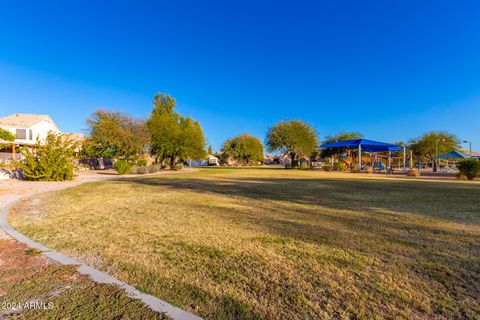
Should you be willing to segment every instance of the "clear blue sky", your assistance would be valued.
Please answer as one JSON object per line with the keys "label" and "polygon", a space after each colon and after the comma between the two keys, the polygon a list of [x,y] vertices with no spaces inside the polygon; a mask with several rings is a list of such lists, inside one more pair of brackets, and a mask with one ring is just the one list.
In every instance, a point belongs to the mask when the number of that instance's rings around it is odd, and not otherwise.
{"label": "clear blue sky", "polygon": [[321,137],[343,130],[361,131],[367,138],[388,141],[408,140],[430,130],[447,130],[462,139],[473,140],[474,149],[480,150],[480,1],[470,1],[182,1],[6,1],[0,0],[0,117],[17,112],[50,114],[63,131],[82,131],[86,117],[98,107],[119,110],[141,117],[147,117],[151,109],[151,100],[156,92],[168,93],[176,98],[179,112],[200,120],[210,144],[218,149],[225,138],[248,131],[263,140],[267,128],[279,120],[302,119],[313,125]]}

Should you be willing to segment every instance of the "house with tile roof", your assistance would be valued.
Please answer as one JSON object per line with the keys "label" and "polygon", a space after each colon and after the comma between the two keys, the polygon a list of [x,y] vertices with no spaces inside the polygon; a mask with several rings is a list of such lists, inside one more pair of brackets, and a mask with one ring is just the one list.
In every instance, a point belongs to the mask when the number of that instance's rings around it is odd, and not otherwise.
{"label": "house with tile roof", "polygon": [[14,142],[17,145],[31,145],[35,144],[36,140],[44,141],[50,131],[61,135],[61,131],[49,115],[28,114],[17,113],[6,117],[0,118],[0,127],[13,133],[16,138]]}
{"label": "house with tile roof", "polygon": [[15,156],[17,146],[34,145],[38,138],[40,142],[44,142],[49,132],[52,132],[57,134],[61,134],[61,131],[49,115],[15,113],[9,116],[0,118],[0,128],[7,130],[15,135],[15,140],[9,143],[9,145],[7,149],[2,150],[2,156],[0,160],[4,158],[11,158],[8,154]]}
{"label": "house with tile roof", "polygon": [[471,155],[471,156],[476,157],[480,157],[480,152],[473,151],[467,150],[469,149],[460,149],[458,150],[464,153],[469,154],[470,154],[471,151]]}

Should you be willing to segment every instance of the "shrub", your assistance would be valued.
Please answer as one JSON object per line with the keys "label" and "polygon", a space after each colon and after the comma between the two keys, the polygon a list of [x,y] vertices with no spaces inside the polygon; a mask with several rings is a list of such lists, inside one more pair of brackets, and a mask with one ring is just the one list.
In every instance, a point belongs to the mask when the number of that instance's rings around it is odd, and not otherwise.
{"label": "shrub", "polygon": [[473,180],[480,172],[480,161],[478,161],[474,159],[467,159],[463,160],[457,164],[457,167],[462,174],[465,175],[468,180]]}
{"label": "shrub", "polygon": [[117,172],[122,175],[125,174],[129,173],[131,170],[131,166],[127,161],[123,160],[119,160],[115,162],[114,167]]}
{"label": "shrub", "polygon": [[161,166],[159,165],[151,165],[149,166],[148,167],[148,172],[151,173],[155,173],[160,171],[161,170]]}
{"label": "shrub", "polygon": [[298,164],[293,168],[303,170],[307,170],[309,168],[308,164]]}
{"label": "shrub", "polygon": [[338,171],[344,171],[348,168],[346,168],[346,164],[343,162],[336,162],[334,165],[334,169]]}
{"label": "shrub", "polygon": [[332,171],[333,168],[332,165],[328,164],[326,164],[322,166],[322,168],[323,170],[328,172]]}
{"label": "shrub", "polygon": [[129,173],[136,174],[145,174],[149,172],[147,166],[133,166],[130,171]]}
{"label": "shrub", "polygon": [[[356,165],[354,165],[350,168],[350,172],[353,173],[360,173],[361,171],[360,167],[357,163]],[[373,171],[372,167],[368,166],[369,167],[365,167],[365,172],[369,173],[373,172]]]}
{"label": "shrub", "polygon": [[136,166],[140,167],[145,166],[147,166],[147,160],[145,159],[141,159],[136,162]]}
{"label": "shrub", "polygon": [[459,180],[463,180],[466,179],[465,175],[461,172],[457,172],[456,174],[456,178]]}
{"label": "shrub", "polygon": [[184,167],[184,165],[180,163],[177,163],[175,166],[175,170],[182,170]]}
{"label": "shrub", "polygon": [[407,171],[407,176],[419,176],[420,174],[421,173],[417,170],[415,169],[411,169]]}
{"label": "shrub", "polygon": [[57,181],[72,180],[74,176],[75,160],[75,153],[76,145],[67,139],[64,139],[59,135],[50,132],[42,144],[38,138],[34,147],[25,147],[21,148],[22,160],[14,162],[15,167],[22,171],[23,177],[28,180],[45,181]]}
{"label": "shrub", "polygon": [[[10,131],[0,128],[0,140],[3,140],[13,142],[15,139],[15,135],[10,132]],[[0,150],[7,147],[9,145],[4,145],[0,144]]]}

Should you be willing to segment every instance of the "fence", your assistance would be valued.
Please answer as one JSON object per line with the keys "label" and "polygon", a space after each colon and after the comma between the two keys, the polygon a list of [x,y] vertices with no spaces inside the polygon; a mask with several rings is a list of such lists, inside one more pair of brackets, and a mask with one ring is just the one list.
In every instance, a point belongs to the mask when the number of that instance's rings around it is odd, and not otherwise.
{"label": "fence", "polygon": [[80,165],[87,166],[91,169],[100,170],[113,168],[113,159],[107,158],[83,158],[78,160],[78,164]]}
{"label": "fence", "polygon": [[[0,162],[5,162],[3,163],[10,162],[13,160],[14,156],[12,153],[0,152]],[[15,154],[15,158],[17,161],[21,160],[21,154],[17,153]]]}

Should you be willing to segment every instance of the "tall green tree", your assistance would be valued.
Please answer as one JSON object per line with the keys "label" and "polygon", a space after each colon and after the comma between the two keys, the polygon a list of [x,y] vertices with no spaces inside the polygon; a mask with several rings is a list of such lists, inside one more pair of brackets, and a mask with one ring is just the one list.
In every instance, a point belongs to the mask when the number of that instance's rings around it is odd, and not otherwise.
{"label": "tall green tree", "polygon": [[163,163],[169,160],[170,167],[173,169],[177,160],[182,159],[203,158],[205,155],[205,138],[199,122],[194,120],[189,117],[185,117],[175,112],[176,102],[172,97],[158,92],[153,99],[153,109],[150,117],[146,122],[151,134],[150,145],[152,154],[156,156],[157,160]]}
{"label": "tall green tree", "polygon": [[264,156],[263,146],[259,139],[247,133],[244,133],[232,138],[225,141],[222,147],[223,154],[227,157],[231,157],[243,164],[249,165],[255,162],[263,162]]}
{"label": "tall green tree", "polygon": [[315,147],[318,145],[318,140],[316,132],[313,127],[312,127],[303,121],[299,120],[292,120],[288,121],[282,121],[270,128],[267,133],[266,144],[270,152],[285,152],[290,155],[292,166],[295,164],[295,161],[298,156],[309,156],[315,151]]}
{"label": "tall green tree", "polygon": [[104,110],[96,110],[87,121],[87,125],[89,133],[89,137],[84,144],[84,149],[83,153],[88,156],[107,157],[111,157],[128,161],[132,161],[145,152],[149,139],[149,133],[145,122],[134,118],[124,113]]}
{"label": "tall green tree", "polygon": [[438,145],[438,153],[440,154],[455,150],[460,147],[460,140],[453,134],[447,132],[441,131],[432,131],[425,134],[418,138],[410,140],[410,149],[416,154],[420,154],[422,161],[432,161],[432,165],[435,169],[436,162],[432,160],[435,155],[436,157],[437,147]]}

